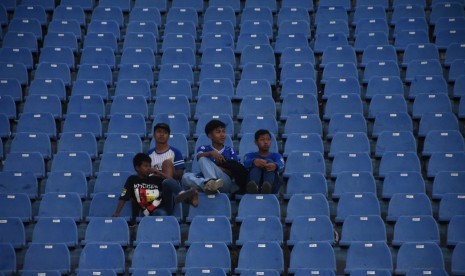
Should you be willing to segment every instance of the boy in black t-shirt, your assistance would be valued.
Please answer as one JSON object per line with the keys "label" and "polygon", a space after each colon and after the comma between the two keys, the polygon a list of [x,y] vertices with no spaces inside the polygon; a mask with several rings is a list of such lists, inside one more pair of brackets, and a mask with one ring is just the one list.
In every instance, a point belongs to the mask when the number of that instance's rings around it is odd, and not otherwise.
{"label": "boy in black t-shirt", "polygon": [[173,195],[176,203],[187,201],[195,207],[198,205],[198,194],[197,190],[193,188],[184,191],[175,181],[164,181],[163,177],[156,173],[156,169],[151,167],[151,159],[146,153],[139,153],[134,156],[133,164],[138,175],[132,175],[128,177],[119,199],[118,205],[113,216],[118,217],[126,202],[132,200],[133,220],[141,213],[145,216],[164,215],[172,215],[174,206],[172,201]]}

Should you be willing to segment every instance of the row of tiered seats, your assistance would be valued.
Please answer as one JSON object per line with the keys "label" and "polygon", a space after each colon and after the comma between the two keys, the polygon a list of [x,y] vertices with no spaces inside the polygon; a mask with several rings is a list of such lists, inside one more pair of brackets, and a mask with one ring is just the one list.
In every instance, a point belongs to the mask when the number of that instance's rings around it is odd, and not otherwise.
{"label": "row of tiered seats", "polygon": [[[1,40],[0,57],[0,122],[2,170],[0,174],[0,271],[9,275],[25,270],[24,275],[53,274],[178,274],[193,275],[234,273],[244,275],[312,274],[389,275],[460,275],[464,273],[463,261],[465,252],[465,151],[463,121],[465,114],[465,3],[461,0],[370,1],[228,0],[99,0],[1,0],[0,5]],[[268,128],[273,134],[273,149],[286,157],[285,185],[280,195],[247,195],[237,202],[224,194],[209,196],[201,194],[198,209],[177,205],[174,217],[141,218],[135,229],[128,228],[129,203],[122,218],[111,218],[120,190],[132,170],[132,156],[151,147],[152,125],[166,121],[172,128],[172,144],[181,149],[190,169],[196,147],[207,142],[202,126],[213,117],[227,122],[228,144],[238,149],[239,155],[254,150],[253,133],[259,128]]]}

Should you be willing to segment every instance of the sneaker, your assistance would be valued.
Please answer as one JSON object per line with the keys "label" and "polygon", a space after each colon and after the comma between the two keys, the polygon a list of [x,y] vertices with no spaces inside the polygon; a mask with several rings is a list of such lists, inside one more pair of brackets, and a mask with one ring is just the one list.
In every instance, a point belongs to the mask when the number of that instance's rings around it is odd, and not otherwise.
{"label": "sneaker", "polygon": [[247,185],[246,190],[248,194],[257,194],[258,192],[258,185],[253,181],[251,181],[247,183]]}
{"label": "sneaker", "polygon": [[267,181],[265,181],[262,185],[261,189],[261,193],[264,194],[271,194],[272,192],[272,185]]}
{"label": "sneaker", "polygon": [[218,193],[218,191],[223,185],[223,180],[221,179],[210,179],[205,182],[204,189],[207,192],[214,193]]}
{"label": "sneaker", "polygon": [[185,201],[196,207],[198,206],[198,194],[197,189],[193,188],[188,189],[190,190],[186,190],[179,193],[175,198],[175,202],[178,203]]}

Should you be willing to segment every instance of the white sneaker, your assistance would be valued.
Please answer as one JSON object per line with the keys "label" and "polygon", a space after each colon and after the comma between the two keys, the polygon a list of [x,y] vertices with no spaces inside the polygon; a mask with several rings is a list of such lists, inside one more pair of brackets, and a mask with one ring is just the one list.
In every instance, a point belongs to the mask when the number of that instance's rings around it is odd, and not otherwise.
{"label": "white sneaker", "polygon": [[223,185],[223,180],[221,179],[210,179],[205,182],[204,189],[206,192],[217,193],[218,193],[218,191]]}

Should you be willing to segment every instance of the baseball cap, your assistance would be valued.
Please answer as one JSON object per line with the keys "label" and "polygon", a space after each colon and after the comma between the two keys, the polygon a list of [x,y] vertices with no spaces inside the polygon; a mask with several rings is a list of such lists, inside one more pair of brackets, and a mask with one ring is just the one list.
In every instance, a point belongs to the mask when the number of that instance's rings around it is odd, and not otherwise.
{"label": "baseball cap", "polygon": [[168,124],[164,123],[157,123],[154,127],[154,132],[159,128],[166,130],[169,134],[170,132],[170,128]]}

